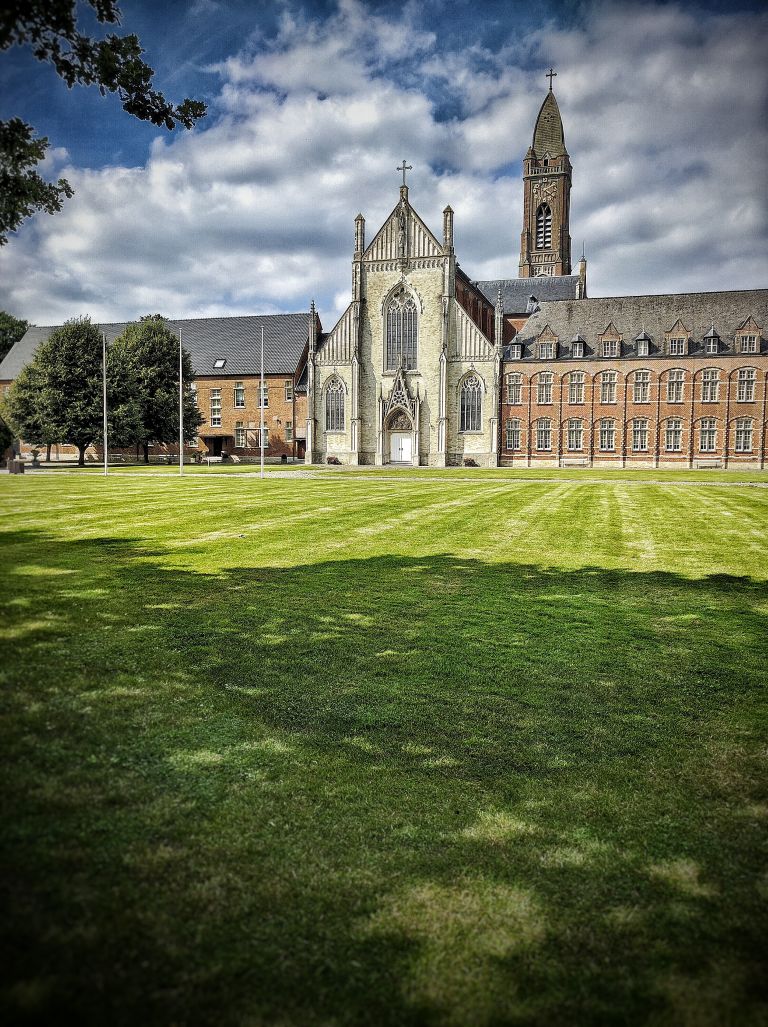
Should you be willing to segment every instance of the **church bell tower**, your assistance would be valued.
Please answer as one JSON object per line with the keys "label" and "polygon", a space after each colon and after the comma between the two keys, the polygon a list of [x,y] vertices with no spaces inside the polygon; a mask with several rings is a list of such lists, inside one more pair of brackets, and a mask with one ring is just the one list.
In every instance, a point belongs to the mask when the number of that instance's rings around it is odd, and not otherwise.
{"label": "church bell tower", "polygon": [[557,74],[549,69],[550,88],[537,117],[532,144],[525,157],[523,170],[524,202],[519,271],[519,278],[569,275],[571,271],[571,243],[569,231],[569,218],[571,175],[571,165],[565,145],[561,116],[552,87],[552,79]]}

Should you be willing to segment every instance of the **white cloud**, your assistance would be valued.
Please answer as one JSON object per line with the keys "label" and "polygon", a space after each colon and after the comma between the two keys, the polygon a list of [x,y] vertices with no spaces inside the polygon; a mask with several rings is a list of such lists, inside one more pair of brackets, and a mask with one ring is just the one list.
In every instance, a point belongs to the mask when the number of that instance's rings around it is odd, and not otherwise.
{"label": "white cloud", "polygon": [[574,254],[586,240],[592,295],[765,286],[767,223],[763,179],[768,138],[762,117],[767,82],[762,50],[768,19],[762,14],[703,16],[668,5],[591,8],[578,28],[545,27],[529,36],[516,36],[495,53],[469,40],[462,52],[441,52],[434,33],[418,26],[418,8],[406,4],[397,21],[372,11],[357,0],[344,0],[324,22],[286,11],[274,40],[251,42],[219,67],[221,90],[205,128],[155,144],[145,167],[90,170],[61,166],[67,151],[51,154],[51,168],[68,178],[77,192],[59,216],[37,216],[0,253],[0,305],[38,323],[53,323],[82,312],[111,321],[159,310],[174,316],[306,309],[314,296],[329,327],[348,301],[354,215],[365,212],[369,239],[398,198],[396,165],[404,154],[413,163],[411,201],[437,232],[446,202],[456,210],[456,250],[463,268],[474,278],[513,276],[517,270],[522,196],[519,169],[546,86],[541,69],[552,61],[559,71],[555,84],[573,164],[572,227]]}

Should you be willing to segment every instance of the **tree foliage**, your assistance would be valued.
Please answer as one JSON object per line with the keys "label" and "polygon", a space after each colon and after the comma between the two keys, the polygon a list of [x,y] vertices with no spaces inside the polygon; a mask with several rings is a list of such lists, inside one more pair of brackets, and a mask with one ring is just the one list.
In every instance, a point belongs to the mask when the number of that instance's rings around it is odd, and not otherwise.
{"label": "tree foliage", "polygon": [[13,440],[13,433],[10,427],[4,418],[2,412],[0,412],[0,459],[3,459],[6,453],[9,449]]}
{"label": "tree foliage", "polygon": [[[0,52],[14,45],[28,45],[36,59],[51,63],[68,87],[97,85],[102,95],[116,92],[127,114],[172,131],[178,123],[191,129],[206,112],[205,103],[187,98],[177,106],[152,87],[154,72],[141,58],[143,52],[136,34],[122,36],[112,33],[99,40],[83,35],[77,27],[76,0],[8,0],[0,9]],[[7,233],[16,229],[23,219],[40,209],[52,213],[61,209],[63,200],[73,195],[69,182],[60,178],[56,184],[47,182],[34,170],[44,158],[48,145],[47,137],[34,138],[34,129],[16,117],[0,125],[0,246],[7,241]],[[87,0],[101,24],[120,25],[120,11],[115,0]]]}
{"label": "tree foliage", "polygon": [[[178,363],[179,339],[160,314],[144,316],[139,322],[131,323],[110,348],[109,363],[126,367],[133,383],[134,395],[140,409],[141,433],[133,440],[144,445],[145,460],[148,460],[148,448],[151,443],[169,443],[177,441],[179,430],[178,407]],[[184,440],[189,441],[195,437],[202,420],[191,386],[194,377],[190,354],[184,350],[182,361],[182,377],[184,388]]]}
{"label": "tree foliage", "polygon": [[53,420],[53,411],[56,405],[50,402],[51,398],[41,367],[35,360],[24,367],[15,380],[6,398],[4,409],[4,414],[17,436],[36,446],[48,446],[64,440],[58,424]]}
{"label": "tree foliage", "polygon": [[[0,310],[0,361],[2,361],[15,343],[22,338],[30,324],[25,320],[17,318],[5,311]],[[0,186],[0,205],[3,201],[2,193]]]}

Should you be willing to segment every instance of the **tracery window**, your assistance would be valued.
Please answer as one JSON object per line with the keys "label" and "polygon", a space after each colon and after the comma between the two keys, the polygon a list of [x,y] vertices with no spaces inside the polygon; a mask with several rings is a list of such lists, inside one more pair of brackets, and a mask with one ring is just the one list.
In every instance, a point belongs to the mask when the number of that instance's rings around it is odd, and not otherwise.
{"label": "tracery window", "polygon": [[715,452],[717,447],[716,445],[717,439],[717,421],[713,418],[706,418],[701,420],[699,427],[700,436],[699,441],[699,448],[700,452]]}
{"label": "tracery window", "polygon": [[552,392],[553,372],[543,372],[538,376],[537,391],[537,402],[540,404],[548,404],[552,402]]}
{"label": "tracery window", "polygon": [[601,375],[601,388],[600,403],[616,403],[616,394],[617,372],[613,371],[604,371]]}
{"label": "tracery window", "polygon": [[702,394],[701,396],[702,402],[717,402],[719,397],[719,385],[720,373],[718,369],[705,369],[702,373]]}
{"label": "tracery window", "polygon": [[325,431],[345,431],[345,421],[344,386],[338,378],[333,378],[328,384],[326,392],[325,417]]}
{"label": "tracery window", "polygon": [[552,227],[552,215],[550,207],[546,204],[541,204],[538,209],[536,216],[536,249],[547,249],[551,248]]}
{"label": "tracery window", "polygon": [[413,298],[402,286],[392,297],[387,305],[385,318],[386,326],[386,370],[395,371],[401,366],[406,369],[415,369],[417,365],[417,309]]}
{"label": "tracery window", "polygon": [[646,403],[650,401],[650,371],[644,370],[639,370],[634,373],[633,390],[633,401],[636,403]]}
{"label": "tracery window", "polygon": [[615,451],[615,446],[616,433],[615,420],[612,418],[603,418],[600,422],[599,445],[600,450],[605,451]]}
{"label": "tracery window", "polygon": [[460,432],[481,431],[482,384],[476,375],[471,375],[462,382],[460,400]]}
{"label": "tracery window", "polygon": [[536,424],[536,448],[540,451],[551,451],[552,445],[552,431],[550,418],[540,418]]}
{"label": "tracery window", "polygon": [[736,421],[735,434],[735,452],[751,452],[753,447],[752,435],[753,427],[753,421],[749,418],[740,418]]}
{"label": "tracery window", "polygon": [[569,419],[568,423],[567,440],[567,448],[571,451],[579,451],[583,449],[583,421],[580,419]]}
{"label": "tracery window", "polygon": [[517,418],[506,420],[506,431],[505,448],[508,450],[520,450],[521,446],[521,441],[520,420]]}
{"label": "tracery window", "polygon": [[510,373],[506,376],[507,394],[507,403],[511,405],[520,405],[522,402],[522,375],[519,373]]}
{"label": "tracery window", "polygon": [[648,420],[644,418],[635,418],[632,422],[632,450],[635,452],[646,452],[648,448],[649,433],[648,426]]}
{"label": "tracery window", "polygon": [[750,402],[754,401],[755,395],[755,370],[751,368],[743,368],[738,371],[737,390],[737,402]]}
{"label": "tracery window", "polygon": [[569,395],[568,400],[569,404],[582,404],[584,401],[584,384],[585,376],[584,372],[574,371],[569,375]]}

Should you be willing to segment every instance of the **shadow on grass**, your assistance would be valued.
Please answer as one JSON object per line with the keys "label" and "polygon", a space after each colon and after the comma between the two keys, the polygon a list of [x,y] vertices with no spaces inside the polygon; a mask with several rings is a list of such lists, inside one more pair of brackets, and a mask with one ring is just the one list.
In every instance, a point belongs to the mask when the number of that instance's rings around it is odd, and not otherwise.
{"label": "shadow on grass", "polygon": [[166,553],[116,538],[65,543],[37,533],[18,533],[3,542],[3,746],[7,776],[2,850],[4,1006],[15,1022],[286,1024],[756,1023],[767,1007],[758,963],[764,937],[765,724],[759,701],[765,684],[764,584],[724,575],[696,581],[664,573],[628,573],[592,568],[571,572],[442,557],[365,559],[261,569],[245,566],[209,574],[171,569]]}

